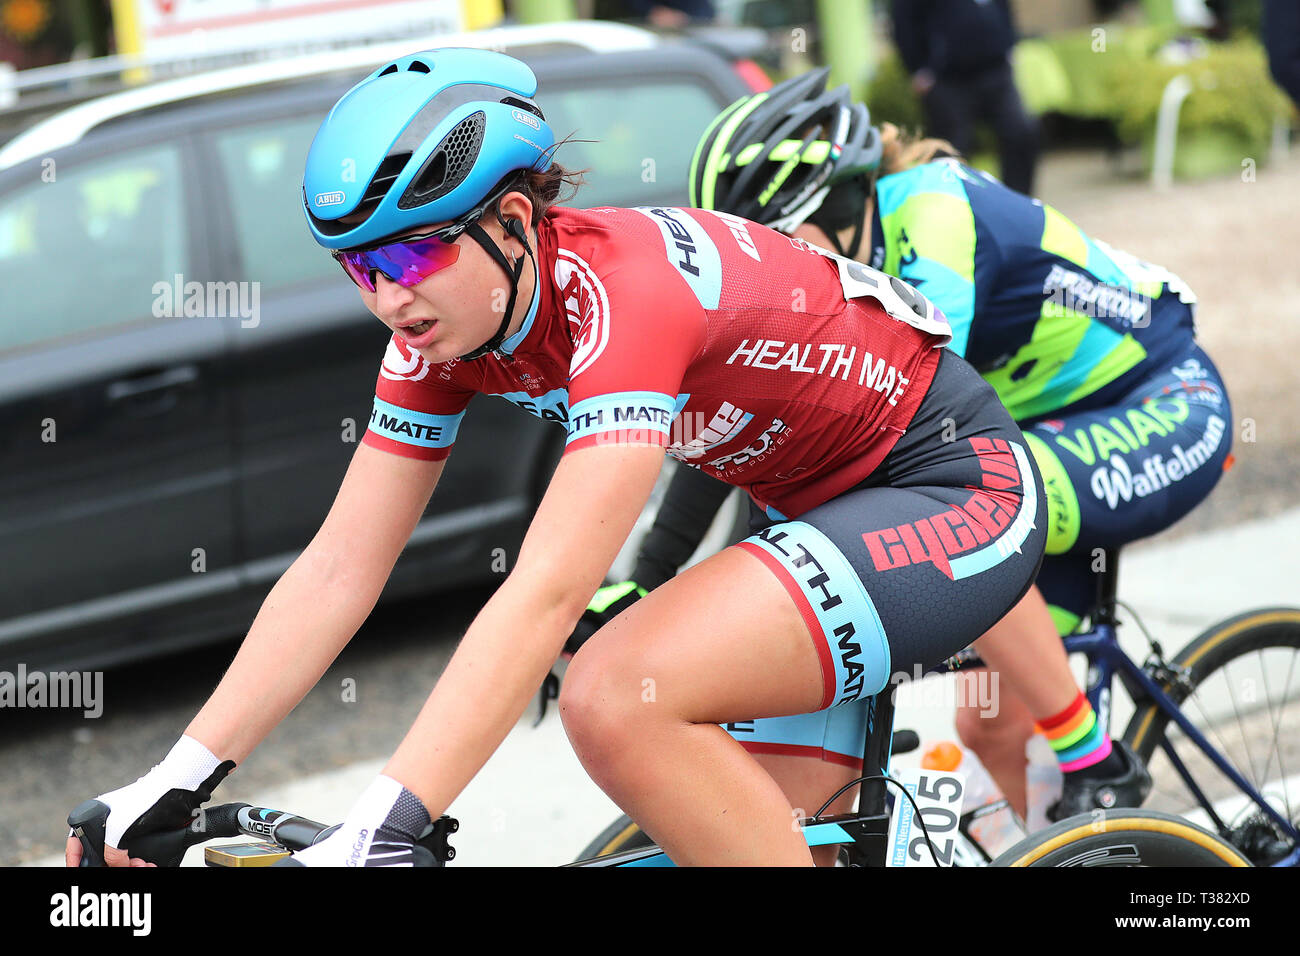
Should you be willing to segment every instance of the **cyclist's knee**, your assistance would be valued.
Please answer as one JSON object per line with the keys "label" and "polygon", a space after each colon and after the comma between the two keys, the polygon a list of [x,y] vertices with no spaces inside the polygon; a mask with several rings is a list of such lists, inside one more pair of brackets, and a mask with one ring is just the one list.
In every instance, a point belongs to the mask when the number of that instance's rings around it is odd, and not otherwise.
{"label": "cyclist's knee", "polygon": [[561,719],[575,751],[585,766],[592,762],[604,762],[625,749],[625,744],[646,709],[641,700],[642,692],[639,682],[628,674],[628,669],[612,655],[603,651],[595,642],[582,647],[566,670],[558,701]]}

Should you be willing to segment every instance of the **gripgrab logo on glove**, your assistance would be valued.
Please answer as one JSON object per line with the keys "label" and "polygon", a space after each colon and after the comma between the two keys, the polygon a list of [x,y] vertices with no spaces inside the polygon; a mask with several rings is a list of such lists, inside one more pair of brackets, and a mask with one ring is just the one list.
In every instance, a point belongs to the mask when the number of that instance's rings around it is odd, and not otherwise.
{"label": "gripgrab logo on glove", "polygon": [[360,861],[364,853],[368,834],[368,830],[361,829],[353,846],[347,865],[353,867],[361,865]]}

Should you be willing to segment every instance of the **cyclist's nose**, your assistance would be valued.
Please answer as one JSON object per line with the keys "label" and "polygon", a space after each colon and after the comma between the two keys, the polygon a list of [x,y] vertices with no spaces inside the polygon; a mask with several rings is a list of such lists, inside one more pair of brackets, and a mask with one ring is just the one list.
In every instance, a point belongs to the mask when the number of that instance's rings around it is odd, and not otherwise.
{"label": "cyclist's nose", "polygon": [[373,274],[376,291],[376,307],[380,315],[394,321],[402,308],[414,299],[414,293],[408,288],[402,286],[390,279],[377,269]]}

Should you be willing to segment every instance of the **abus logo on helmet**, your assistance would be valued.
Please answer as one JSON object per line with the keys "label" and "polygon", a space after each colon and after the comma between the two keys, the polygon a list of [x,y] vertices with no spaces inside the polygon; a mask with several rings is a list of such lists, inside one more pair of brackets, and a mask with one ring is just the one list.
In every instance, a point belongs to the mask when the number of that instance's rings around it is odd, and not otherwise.
{"label": "abus logo on helmet", "polygon": [[535,117],[518,109],[513,109],[511,113],[512,117],[517,121],[537,131],[541,131],[541,122]]}
{"label": "abus logo on helmet", "polygon": [[339,204],[345,201],[345,194],[340,191],[332,191],[334,192],[319,193],[314,197],[314,202],[318,207]]}

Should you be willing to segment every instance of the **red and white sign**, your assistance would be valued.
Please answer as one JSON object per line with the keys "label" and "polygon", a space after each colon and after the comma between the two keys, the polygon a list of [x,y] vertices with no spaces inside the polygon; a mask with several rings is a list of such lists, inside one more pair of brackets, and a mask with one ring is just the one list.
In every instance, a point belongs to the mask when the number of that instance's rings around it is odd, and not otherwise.
{"label": "red and white sign", "polygon": [[241,50],[376,37],[420,36],[459,31],[465,27],[461,0],[136,0],[143,50],[148,53],[199,54],[224,50]]}

